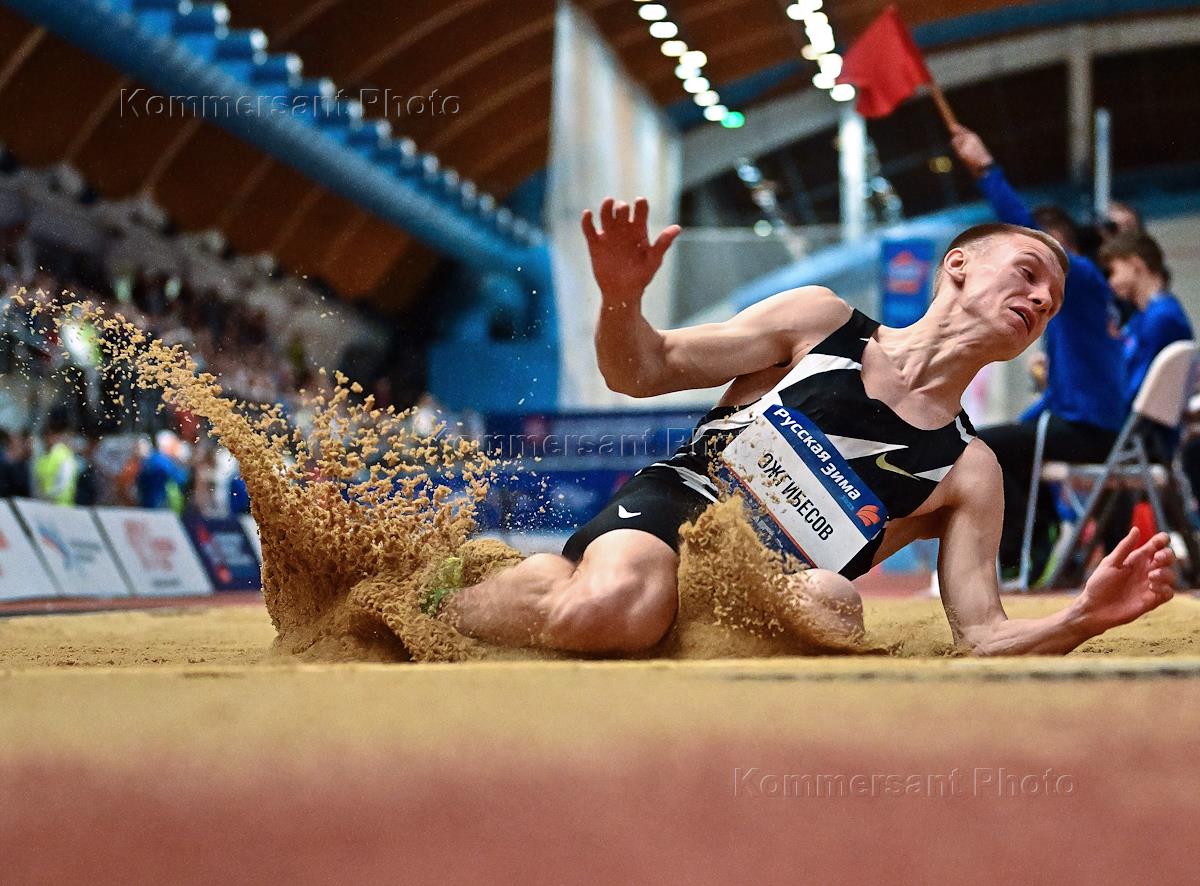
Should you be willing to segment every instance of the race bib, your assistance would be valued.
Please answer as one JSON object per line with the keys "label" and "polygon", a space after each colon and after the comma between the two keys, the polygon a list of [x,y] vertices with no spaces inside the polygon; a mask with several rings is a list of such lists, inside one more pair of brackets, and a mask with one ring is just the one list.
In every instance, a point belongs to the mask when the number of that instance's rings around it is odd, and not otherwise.
{"label": "race bib", "polygon": [[882,532],[888,515],[881,500],[865,485],[816,425],[804,413],[774,404],[756,417],[723,451],[717,473],[746,498],[753,524],[765,543],[818,568],[839,571]]}

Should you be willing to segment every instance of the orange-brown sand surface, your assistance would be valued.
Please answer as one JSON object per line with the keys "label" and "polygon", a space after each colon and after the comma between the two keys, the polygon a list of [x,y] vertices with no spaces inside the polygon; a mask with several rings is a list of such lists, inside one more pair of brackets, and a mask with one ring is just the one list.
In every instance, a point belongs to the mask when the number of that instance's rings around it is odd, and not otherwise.
{"label": "orange-brown sand surface", "polygon": [[[1148,618],[1066,657],[1011,660],[853,656],[694,661],[529,661],[432,664],[308,663],[270,651],[275,632],[261,607],[239,606],[10,619],[0,623],[0,840],[5,847],[5,882],[232,882],[779,883],[1190,882],[1192,871],[1191,829],[1200,794],[1200,657],[1194,656],[1196,601],[1181,597]],[[930,644],[945,643],[946,628],[934,600],[867,601],[868,622],[880,633],[910,631]],[[1034,614],[1063,601],[1037,598],[1008,601],[1013,614]]]}
{"label": "orange-brown sand surface", "polygon": [[[184,608],[23,617],[0,619],[0,669],[143,667],[161,665],[283,665],[298,662],[274,647],[276,632],[262,605],[198,606]],[[1070,658],[1146,656],[1174,658],[1200,656],[1200,600],[1186,593],[1135,622],[1084,643]],[[939,601],[929,598],[868,598],[865,603],[868,636],[878,643],[895,648],[901,659],[941,659],[953,654],[948,626]],[[1067,595],[1006,596],[1005,609],[1014,618],[1046,615],[1068,604]],[[819,658],[807,665],[803,658],[788,657],[789,667],[823,669],[839,666],[833,658]],[[1030,667],[1028,659],[993,662],[992,667],[1021,671]],[[889,661],[876,657],[850,657],[866,668],[889,667]],[[747,638],[742,644],[752,648],[756,639]]]}

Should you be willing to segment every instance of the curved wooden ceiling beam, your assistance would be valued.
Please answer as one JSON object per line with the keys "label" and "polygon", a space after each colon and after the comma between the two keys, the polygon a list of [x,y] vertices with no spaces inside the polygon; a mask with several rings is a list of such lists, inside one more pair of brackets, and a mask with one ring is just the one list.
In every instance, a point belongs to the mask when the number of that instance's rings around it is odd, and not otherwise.
{"label": "curved wooden ceiling beam", "polygon": [[64,159],[73,163],[77,157],[86,147],[104,119],[110,114],[119,101],[123,90],[130,88],[133,82],[129,77],[121,76],[113,85],[103,99],[94,106],[84,118],[67,149]]}
{"label": "curved wooden ceiling beam", "polygon": [[[483,48],[460,58],[456,63],[442,70],[438,78],[448,84],[469,74],[477,69],[502,56],[506,51],[543,37],[546,33],[550,33],[552,41],[555,21],[553,14],[529,21],[525,26],[506,33],[501,38],[490,42]],[[427,80],[419,85],[416,89],[417,94],[424,94],[440,85],[432,80]],[[547,67],[552,63],[552,59],[547,59]],[[442,87],[443,91],[449,87]]]}
{"label": "curved wooden ceiling beam", "polygon": [[41,27],[32,27],[0,69],[0,93],[4,90],[16,74],[25,64],[37,49],[47,34],[46,30]]}
{"label": "curved wooden ceiling beam", "polygon": [[437,151],[456,139],[459,133],[476,125],[479,120],[504,106],[515,102],[518,97],[550,81],[552,72],[549,68],[534,71],[493,93],[483,102],[470,108],[468,112],[456,116],[429,143],[430,150]]}
{"label": "curved wooden ceiling beam", "polygon": [[255,165],[251,168],[225,204],[215,221],[216,225],[224,230],[240,212],[242,208],[266,178],[268,174],[275,164],[274,158],[269,155],[263,154]]}
{"label": "curved wooden ceiling beam", "polygon": [[343,0],[315,0],[281,27],[275,30],[274,39],[280,43],[286,43],[293,39],[295,35],[311,26],[332,9],[340,4]]}
{"label": "curved wooden ceiling beam", "polygon": [[378,68],[428,35],[472,11],[488,4],[491,0],[458,0],[458,1],[421,21],[418,25],[392,39],[365,59],[350,72],[348,79],[358,81],[370,80]]}
{"label": "curved wooden ceiling beam", "polygon": [[299,228],[304,218],[313,208],[325,190],[319,185],[311,184],[288,212],[284,222],[276,231],[267,248],[270,252],[278,254],[283,250]]}
{"label": "curved wooden ceiling beam", "polygon": [[221,216],[224,205],[254,169],[261,156],[257,150],[221,128],[193,116],[188,122],[193,124],[162,160],[166,166],[156,178],[151,178],[154,193],[183,228],[191,230],[209,227]]}
{"label": "curved wooden ceiling beam", "polygon": [[299,195],[303,195],[313,183],[295,170],[281,163],[271,162],[261,173],[251,193],[251,198],[246,200],[237,211],[227,214],[223,229],[232,246],[239,251],[248,253],[269,250],[273,233],[280,230],[293,210]]}
{"label": "curved wooden ceiling beam", "polygon": [[162,177],[188,142],[193,138],[203,123],[200,118],[193,116],[181,121],[177,132],[167,147],[157,159],[144,179],[143,190],[153,193]]}

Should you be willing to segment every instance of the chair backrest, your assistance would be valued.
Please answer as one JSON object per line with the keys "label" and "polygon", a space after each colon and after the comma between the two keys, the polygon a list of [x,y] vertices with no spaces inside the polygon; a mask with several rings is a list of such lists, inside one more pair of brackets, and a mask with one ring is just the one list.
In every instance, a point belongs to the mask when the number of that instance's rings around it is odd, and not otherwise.
{"label": "chair backrest", "polygon": [[1194,341],[1180,341],[1168,345],[1155,357],[1134,400],[1132,410],[1135,414],[1170,428],[1179,426],[1187,396],[1191,392],[1198,348]]}

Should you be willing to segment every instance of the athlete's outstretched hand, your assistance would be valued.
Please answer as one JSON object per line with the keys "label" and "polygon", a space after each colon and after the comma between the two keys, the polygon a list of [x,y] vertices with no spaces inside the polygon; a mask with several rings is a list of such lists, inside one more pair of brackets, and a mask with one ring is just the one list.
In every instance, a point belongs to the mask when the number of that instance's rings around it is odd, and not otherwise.
{"label": "athlete's outstretched hand", "polygon": [[638,299],[661,265],[664,254],[682,229],[677,225],[669,226],[650,244],[647,230],[648,204],[645,198],[638,198],[633,207],[608,197],[601,206],[599,215],[600,231],[595,227],[591,210],[585,210],[582,217],[582,229],[588,244],[594,275],[605,298]]}
{"label": "athlete's outstretched hand", "polygon": [[1130,622],[1172,598],[1174,577],[1172,567],[1175,558],[1166,533],[1159,533],[1139,547],[1139,529],[1133,528],[1111,553],[1105,557],[1088,580],[1079,601],[1082,612],[1101,630]]}

